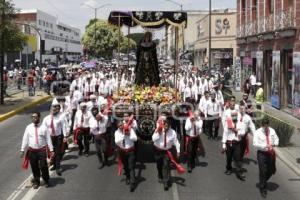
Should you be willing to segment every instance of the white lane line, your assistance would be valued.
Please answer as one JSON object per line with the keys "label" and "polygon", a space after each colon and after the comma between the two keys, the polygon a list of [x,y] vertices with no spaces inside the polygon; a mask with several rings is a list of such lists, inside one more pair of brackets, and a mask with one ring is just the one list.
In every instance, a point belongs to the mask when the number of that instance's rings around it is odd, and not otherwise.
{"label": "white lane line", "polygon": [[26,186],[26,184],[30,181],[32,176],[30,175],[17,189],[13,191],[13,193],[6,199],[9,200],[15,200],[21,193],[21,192],[25,190]]}
{"label": "white lane line", "polygon": [[[179,195],[178,190],[177,183],[173,183],[172,186],[172,190],[173,200],[179,200]],[[174,177],[175,175],[174,171],[171,171],[171,176]]]}

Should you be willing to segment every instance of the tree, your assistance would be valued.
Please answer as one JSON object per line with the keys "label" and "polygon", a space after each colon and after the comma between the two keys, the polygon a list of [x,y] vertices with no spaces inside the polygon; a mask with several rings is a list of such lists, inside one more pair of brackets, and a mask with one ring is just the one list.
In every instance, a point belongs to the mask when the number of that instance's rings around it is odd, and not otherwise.
{"label": "tree", "polygon": [[[93,18],[86,27],[86,31],[82,39],[82,42],[85,48],[88,50],[89,54],[95,57],[102,57],[111,58],[114,50],[118,48],[119,36],[119,32],[118,27],[114,26],[110,24],[107,21],[99,20],[97,18],[96,22]],[[128,40],[128,38],[123,36],[123,34],[121,31],[120,36],[120,48],[121,52],[127,52]],[[136,42],[130,39],[129,41],[130,49],[134,49],[136,46]]]}
{"label": "tree", "polygon": [[128,35],[127,36],[127,37],[135,41],[136,45],[137,43],[138,45],[144,36],[144,33],[132,33]]}
{"label": "tree", "polygon": [[3,105],[4,103],[4,81],[3,77],[4,73],[4,53],[7,52],[12,51],[21,50],[26,41],[26,37],[19,29],[16,24],[13,23],[13,21],[16,16],[15,14],[16,12],[14,5],[11,0],[0,0],[0,59],[1,57],[0,70],[0,104]]}

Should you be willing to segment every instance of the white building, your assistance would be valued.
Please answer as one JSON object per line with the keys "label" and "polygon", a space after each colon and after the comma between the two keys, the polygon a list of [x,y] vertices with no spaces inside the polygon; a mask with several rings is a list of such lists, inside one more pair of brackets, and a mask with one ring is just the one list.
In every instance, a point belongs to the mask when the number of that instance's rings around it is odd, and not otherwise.
{"label": "white building", "polygon": [[[82,53],[81,36],[80,29],[71,26],[66,24],[59,21],[56,17],[39,10],[33,9],[35,10],[21,10],[17,15],[17,21],[20,25],[25,24],[29,24],[30,26],[23,25],[23,30],[28,36],[27,48],[24,48],[22,54],[30,54],[34,55],[34,59],[40,60],[40,54],[42,49],[42,62],[48,61],[52,62],[56,62],[64,59],[73,60],[78,58]],[[41,36],[41,44],[40,41],[39,34],[37,33],[37,29]]]}

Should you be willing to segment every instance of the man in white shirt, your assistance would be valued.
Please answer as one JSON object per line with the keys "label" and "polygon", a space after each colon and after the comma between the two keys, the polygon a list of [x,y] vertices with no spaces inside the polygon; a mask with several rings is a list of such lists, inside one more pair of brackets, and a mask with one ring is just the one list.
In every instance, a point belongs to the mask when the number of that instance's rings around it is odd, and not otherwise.
{"label": "man in white shirt", "polygon": [[[91,117],[91,113],[87,111],[87,108],[86,103],[82,102],[80,105],[80,109],[78,110],[77,111],[75,115],[74,125],[73,129],[75,130],[74,133],[74,143],[77,144],[78,144],[79,150],[78,155],[81,156],[84,149],[84,153],[87,158],[89,155],[89,140],[91,139],[89,121]],[[84,145],[83,143],[84,141]]]}
{"label": "man in white shirt", "polygon": [[202,87],[200,83],[200,81],[198,78],[196,81],[196,84],[194,84],[193,89],[192,89],[195,96],[195,100],[197,104],[199,104],[202,94]]}
{"label": "man in white shirt", "polygon": [[134,145],[137,140],[137,136],[133,128],[125,126],[127,125],[122,122],[119,122],[117,131],[115,133],[115,144],[117,145],[118,151],[118,174],[121,175],[122,166],[122,164],[124,169],[126,178],[126,184],[131,186],[130,187],[130,191],[133,192],[135,188],[135,164],[136,160],[135,155],[135,150]]}
{"label": "man in white shirt", "polygon": [[249,76],[251,87],[251,91],[253,96],[255,97],[256,91],[256,83],[257,79],[256,81],[256,75],[254,71],[250,77]]}
{"label": "man in white shirt", "polygon": [[168,190],[168,189],[170,185],[170,161],[174,162],[174,159],[170,150],[174,145],[176,148],[178,158],[180,155],[180,144],[177,138],[177,135],[175,131],[171,128],[169,120],[168,119],[166,120],[162,120],[152,136],[152,139],[154,143],[155,151],[155,158],[157,166],[159,180],[163,182],[164,188],[164,190]]}
{"label": "man in white shirt", "polygon": [[105,154],[106,148],[106,127],[108,119],[108,117],[100,112],[99,111],[97,107],[93,107],[91,111],[93,116],[91,117],[89,122],[91,134],[93,134],[95,141],[95,145],[99,162],[100,164],[98,168],[101,169],[102,169],[107,162],[107,158]]}
{"label": "man in white shirt", "polygon": [[54,151],[55,153],[53,159],[53,167],[49,169],[51,170],[56,170],[57,175],[61,176],[62,170],[60,166],[61,161],[63,152],[62,153],[62,148],[63,142],[66,142],[68,137],[69,129],[65,115],[60,113],[60,105],[57,101],[52,103],[51,112],[49,115],[44,118],[43,123],[43,124],[47,129],[48,134],[51,136],[53,147],[54,145]]}
{"label": "man in white shirt", "polygon": [[269,126],[269,119],[265,117],[262,121],[262,127],[257,130],[254,134],[253,139],[253,144],[257,149],[257,158],[259,170],[259,187],[262,198],[266,198],[267,194],[267,182],[276,171],[276,155],[274,150],[273,147],[278,145],[279,143],[279,139],[274,129],[270,127]]}
{"label": "man in white shirt", "polygon": [[195,167],[195,163],[197,152],[198,146],[200,141],[200,136],[202,132],[203,121],[201,119],[198,111],[195,111],[193,115],[194,116],[189,116],[189,118],[187,118],[185,125],[186,134],[185,145],[187,156],[187,162],[188,172],[191,173],[193,168]]}
{"label": "man in white shirt", "polygon": [[[207,91],[205,91],[204,94],[204,96],[202,96],[199,103],[198,108],[200,112],[203,116],[205,115],[205,111],[207,106],[208,101],[209,103],[210,97],[210,93]],[[204,119],[203,122],[203,133],[206,133],[207,125],[207,120]]]}
{"label": "man in white shirt", "polygon": [[[25,169],[27,166],[28,159],[29,160],[34,178],[33,183],[33,188],[36,189],[40,186],[40,179],[41,173],[43,179],[45,182],[45,186],[49,188],[49,172],[47,162],[47,149],[48,147],[51,153],[51,156],[53,156],[53,147],[52,142],[50,136],[47,132],[45,126],[40,124],[40,113],[35,111],[32,115],[32,123],[27,126],[24,133],[21,148],[21,158],[25,157],[24,161],[26,161],[23,166]],[[24,152],[27,147],[26,156]]]}
{"label": "man in white shirt", "polygon": [[240,154],[240,143],[241,137],[245,135],[246,131],[245,125],[242,119],[242,116],[236,112],[232,112],[230,116],[226,119],[222,138],[223,150],[222,152],[226,152],[226,169],[225,174],[227,175],[231,175],[232,171],[232,160],[236,161],[235,162],[236,168],[236,174],[239,179],[243,181],[245,180],[245,177],[242,170],[242,166]]}
{"label": "man in white shirt", "polygon": [[[209,141],[210,139],[214,139],[217,140],[218,138],[219,125],[222,112],[222,109],[219,102],[216,99],[216,95],[215,93],[211,93],[211,98],[207,103],[206,105],[204,115],[205,113],[205,118],[207,121],[208,137]],[[213,132],[213,127],[214,129],[214,135]]]}

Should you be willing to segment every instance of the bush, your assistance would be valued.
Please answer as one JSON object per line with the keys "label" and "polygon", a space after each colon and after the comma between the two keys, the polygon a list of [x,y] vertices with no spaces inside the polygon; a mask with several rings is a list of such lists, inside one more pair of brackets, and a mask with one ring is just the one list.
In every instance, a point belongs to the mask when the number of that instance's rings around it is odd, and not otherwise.
{"label": "bush", "polygon": [[279,147],[284,147],[290,144],[290,140],[295,130],[295,129],[292,125],[287,122],[281,120],[266,113],[260,111],[256,111],[255,114],[255,120],[253,120],[257,129],[262,126],[261,125],[262,119],[267,118],[269,119],[270,123],[270,127],[272,127],[276,132],[279,138]]}

